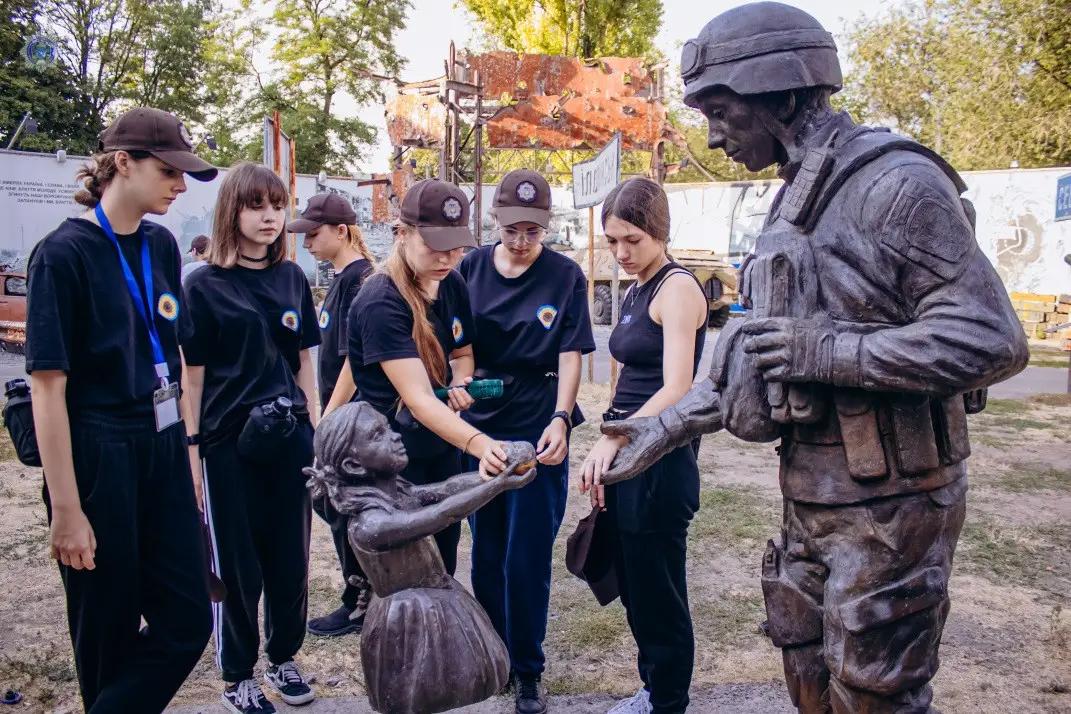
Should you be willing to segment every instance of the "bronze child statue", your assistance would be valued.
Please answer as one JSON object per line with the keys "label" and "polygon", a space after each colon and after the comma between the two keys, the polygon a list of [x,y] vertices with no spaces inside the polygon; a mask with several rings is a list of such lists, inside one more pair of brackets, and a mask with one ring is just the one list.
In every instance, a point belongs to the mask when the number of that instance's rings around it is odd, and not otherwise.
{"label": "bronze child statue", "polygon": [[742,272],[741,294],[750,313],[721,332],[709,377],[659,417],[605,423],[602,432],[629,438],[602,483],[630,478],[671,449],[722,427],[746,441],[780,441],[780,483],[785,503],[780,536],[769,544],[761,570],[770,638],[781,650],[791,700],[801,712],[919,713],[932,711],[930,681],[938,669],[938,647],[950,604],[947,587],[965,509],[969,450],[966,415],[984,408],[984,388],[1021,371],[1028,359],[1027,343],[1003,285],[974,238],[974,208],[959,196],[966,188],[957,173],[934,151],[895,134],[858,125],[828,104],[843,82],[832,36],[809,14],[781,3],[763,2],[737,7],[716,17],[683,47],[684,102],[705,114],[710,144],[755,171],[777,163],[784,183]]}
{"label": "bronze child statue", "polygon": [[375,594],[367,612],[361,640],[361,658],[370,705],[377,711],[393,714],[421,714],[443,711],[481,701],[500,692],[508,680],[508,653],[484,611],[469,593],[447,573],[431,535],[464,518],[502,492],[527,485],[535,475],[535,453],[530,443],[506,442],[510,468],[488,480],[475,473],[460,474],[440,483],[417,487],[396,475],[406,466],[408,457],[399,435],[391,430],[386,419],[367,403],[360,402],[343,405],[320,423],[315,436],[316,466],[305,470],[314,499],[327,494],[337,511],[350,516],[349,539]]}

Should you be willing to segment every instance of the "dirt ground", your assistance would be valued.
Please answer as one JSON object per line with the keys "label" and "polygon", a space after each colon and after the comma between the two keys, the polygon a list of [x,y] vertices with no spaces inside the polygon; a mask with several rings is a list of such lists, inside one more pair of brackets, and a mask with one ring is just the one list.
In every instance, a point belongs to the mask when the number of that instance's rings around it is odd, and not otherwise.
{"label": "dirt ground", "polygon": [[[973,449],[969,509],[951,585],[953,604],[941,647],[942,667],[935,680],[935,705],[945,712],[1070,712],[1071,704],[1071,399],[1055,396],[1019,401],[992,400],[986,413],[971,418]],[[702,507],[690,530],[689,587],[697,641],[693,711],[745,711],[733,702],[755,702],[749,713],[790,711],[782,680],[780,654],[757,629],[765,615],[759,585],[759,564],[765,541],[777,532],[780,509],[773,446],[748,444],[721,433],[704,439],[700,456],[703,475]],[[47,527],[40,497],[41,473],[15,463],[8,444],[0,454],[0,690],[21,690],[26,702],[12,711],[79,711],[79,703],[59,577],[46,552]],[[604,711],[610,698],[630,695],[637,687],[634,646],[619,602],[600,609],[584,584],[567,574],[564,564],[565,537],[589,508],[574,488],[555,557],[545,681],[560,711]],[[309,637],[298,660],[315,678],[320,698],[362,695],[357,636],[328,640]],[[335,607],[341,582],[327,528],[314,520],[309,612],[316,615]],[[220,687],[211,646],[174,701],[187,712],[218,700]],[[574,432],[573,472],[597,436],[597,426],[588,423]],[[602,412],[610,392],[604,387],[584,387],[581,403],[592,417]],[[467,586],[467,532],[458,573]],[[482,711],[510,710],[505,701]]]}

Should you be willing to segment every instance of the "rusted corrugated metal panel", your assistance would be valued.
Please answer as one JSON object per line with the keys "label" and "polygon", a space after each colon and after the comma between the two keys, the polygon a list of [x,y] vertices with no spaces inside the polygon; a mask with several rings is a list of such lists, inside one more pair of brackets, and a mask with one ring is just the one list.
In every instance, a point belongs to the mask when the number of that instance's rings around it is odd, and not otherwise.
{"label": "rusted corrugated metal panel", "polygon": [[658,96],[657,77],[637,58],[604,58],[590,63],[569,57],[492,52],[468,57],[469,81],[477,71],[488,102],[500,101],[505,105],[488,123],[488,138],[491,148],[596,149],[608,142],[616,130],[622,133],[624,148],[650,150],[662,135],[667,113]]}
{"label": "rusted corrugated metal panel", "polygon": [[398,219],[401,201],[405,194],[415,181],[414,171],[410,165],[406,164],[402,168],[396,169],[388,174],[373,174],[373,179],[389,179],[389,183],[375,183],[373,187],[372,208],[372,221],[379,223],[388,223]]}
{"label": "rusted corrugated metal panel", "polygon": [[418,94],[399,94],[387,100],[386,117],[387,130],[392,146],[415,146],[432,148],[441,146],[445,139],[446,108],[438,99],[436,95]]}

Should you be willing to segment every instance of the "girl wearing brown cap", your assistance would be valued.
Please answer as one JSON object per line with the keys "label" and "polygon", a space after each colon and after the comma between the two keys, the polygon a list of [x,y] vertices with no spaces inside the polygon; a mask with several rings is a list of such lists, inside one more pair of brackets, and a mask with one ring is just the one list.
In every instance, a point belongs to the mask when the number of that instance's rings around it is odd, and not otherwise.
{"label": "girl wearing brown cap", "polygon": [[318,420],[311,349],[321,342],[308,280],[296,263],[286,260],[285,206],[289,195],[281,180],[267,167],[245,163],[231,167],[221,187],[216,205],[208,267],[195,272],[184,285],[192,327],[182,342],[188,377],[185,397],[190,405],[191,455],[195,476],[204,480],[204,499],[215,556],[213,567],[228,589],[225,600],[214,607],[217,663],[227,684],[222,701],[232,712],[274,712],[254,676],[259,646],[259,601],[264,594],[266,649],[270,665],[265,673],[266,683],[289,705],[312,702],[314,694],[293,660],[302,645],[306,626],[311,509],[302,469],[312,463],[312,431]]}
{"label": "girl wearing brown cap", "polygon": [[538,451],[538,476],[523,488],[500,495],[471,516],[473,590],[508,647],[515,681],[515,703],[517,714],[541,714],[548,707],[540,683],[545,661],[542,645],[547,627],[553,545],[564,515],[568,484],[568,438],[572,427],[584,421],[576,404],[581,368],[581,355],[595,350],[587,304],[587,282],[577,263],[541,245],[551,216],[551,190],[546,180],[534,171],[518,170],[508,173],[497,187],[491,211],[498,224],[501,241],[468,254],[458,268],[468,285],[477,331],[474,346],[478,377],[501,378],[506,384],[502,398],[479,401],[465,415],[466,421],[500,439],[529,441]]}
{"label": "girl wearing brown cap", "polygon": [[[454,270],[463,248],[476,246],[468,224],[469,200],[458,187],[433,178],[416,183],[404,196],[393,249],[381,271],[367,280],[349,309],[348,356],[358,392],[357,399],[365,401],[387,417],[392,429],[401,434],[409,456],[402,478],[419,485],[439,482],[462,471],[458,450],[477,456],[481,473],[495,475],[505,467],[506,456],[500,444],[456,415],[474,402],[463,386],[471,381],[474,366],[471,345],[474,329],[465,280]],[[439,532],[435,537],[446,568],[451,575],[455,572],[460,523]],[[439,400],[432,389],[450,386],[446,404]]]}
{"label": "girl wearing brown cap", "polygon": [[[357,216],[350,202],[343,196],[331,193],[313,195],[299,218],[288,225],[288,232],[304,234],[304,245],[317,261],[331,261],[335,274],[317,318],[323,339],[319,351],[319,393],[323,416],[353,399],[356,389],[347,358],[346,323],[349,307],[365,280],[374,268],[374,260],[357,225]],[[335,509],[328,497],[313,499],[313,509],[329,526],[342,571],[344,586],[339,607],[326,615],[308,620],[308,632],[318,636],[338,636],[361,631],[370,595],[369,587],[356,584],[365,582],[365,576],[349,543],[347,531],[348,520]]]}
{"label": "girl wearing brown cap", "polygon": [[[620,437],[603,436],[593,447],[584,462],[581,492],[590,492],[593,504],[604,508],[617,527],[616,569],[621,597],[639,651],[638,666],[643,688],[610,710],[615,714],[678,713],[686,710],[694,656],[694,638],[688,605],[685,566],[688,523],[699,505],[699,474],[696,459],[697,443],[676,449],[633,479],[604,487],[599,480],[621,447]],[[701,358],[707,318],[707,300],[695,276],[672,260],[668,252],[669,206],[665,192],[657,183],[645,178],[632,178],[616,186],[602,204],[602,222],[608,245],[622,269],[637,280],[622,299],[621,316],[608,341],[612,356],[624,365],[609,409],[603,419],[609,421],[631,417],[653,416],[682,399],[691,386]]]}
{"label": "girl wearing brown cap", "polygon": [[[203,182],[213,179],[217,170],[193,154],[190,139],[178,118],[157,109],[137,108],[122,115],[102,133],[98,153],[77,174],[86,186],[74,198],[92,210],[67,220],[38,244],[30,257],[26,367],[31,376],[34,420],[45,477],[44,499],[50,522],[50,554],[59,561],[81,695],[87,712],[162,712],[200,657],[210,633],[210,612],[197,507],[186,451],[186,432],[179,416],[180,334],[184,325],[180,283],[181,260],[176,240],[166,228],[143,219],[146,214],[163,215],[186,188],[184,172]],[[149,627],[139,633],[142,617]]]}

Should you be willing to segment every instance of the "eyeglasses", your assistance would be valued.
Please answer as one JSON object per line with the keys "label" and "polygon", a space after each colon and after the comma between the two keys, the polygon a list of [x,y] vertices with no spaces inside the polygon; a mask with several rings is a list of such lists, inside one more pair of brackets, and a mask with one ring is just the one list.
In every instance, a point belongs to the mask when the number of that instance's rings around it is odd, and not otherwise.
{"label": "eyeglasses", "polygon": [[530,243],[534,243],[540,241],[546,232],[544,228],[535,228],[524,231],[519,231],[509,227],[500,229],[500,234],[504,240],[511,242],[519,242],[523,240]]}

